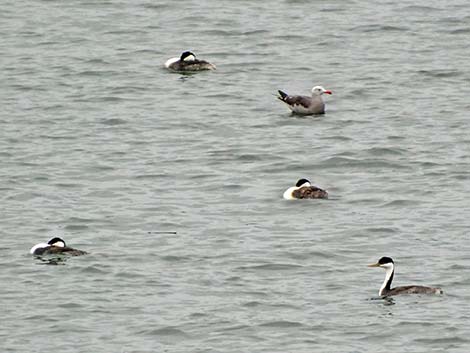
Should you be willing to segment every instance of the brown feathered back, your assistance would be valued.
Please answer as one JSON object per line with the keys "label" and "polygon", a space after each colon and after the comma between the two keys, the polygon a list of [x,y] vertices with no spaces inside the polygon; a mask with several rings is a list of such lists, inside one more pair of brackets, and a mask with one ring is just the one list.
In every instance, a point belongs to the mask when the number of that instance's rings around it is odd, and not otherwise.
{"label": "brown feathered back", "polygon": [[292,196],[295,198],[302,199],[326,199],[328,198],[328,194],[326,191],[314,186],[306,186],[298,189],[292,192]]}

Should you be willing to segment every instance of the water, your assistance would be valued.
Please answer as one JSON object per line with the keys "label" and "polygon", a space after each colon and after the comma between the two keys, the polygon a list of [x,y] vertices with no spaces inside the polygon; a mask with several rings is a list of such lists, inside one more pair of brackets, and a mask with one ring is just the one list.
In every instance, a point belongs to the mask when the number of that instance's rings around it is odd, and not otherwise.
{"label": "water", "polygon": [[[1,200],[0,345],[2,352],[376,352],[469,352],[470,346],[468,206],[470,154],[469,121],[470,68],[469,61],[470,6],[467,1],[349,1],[312,2],[308,1],[130,1],[43,1],[6,1],[0,5]],[[388,301],[376,299],[385,271],[365,267],[382,256],[394,257],[397,267],[394,285],[416,284],[442,286],[445,296],[405,296]],[[333,91],[324,117],[296,118],[273,96],[277,89],[305,95],[317,83]],[[54,266],[28,256],[30,246],[61,235],[70,246],[89,251],[90,255],[66,260]],[[188,75],[169,73],[162,68],[164,61],[188,49],[218,65],[217,71]],[[289,202],[281,199],[282,192],[303,176],[331,193],[329,201]]]}

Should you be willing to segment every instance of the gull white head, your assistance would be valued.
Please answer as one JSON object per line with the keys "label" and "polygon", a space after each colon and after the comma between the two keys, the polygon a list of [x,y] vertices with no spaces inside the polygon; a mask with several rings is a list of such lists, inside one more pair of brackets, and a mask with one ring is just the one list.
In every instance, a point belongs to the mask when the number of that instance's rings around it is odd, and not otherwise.
{"label": "gull white head", "polygon": [[312,88],[312,95],[315,96],[320,96],[324,94],[328,94],[330,95],[333,93],[329,90],[327,90],[321,86],[316,86]]}

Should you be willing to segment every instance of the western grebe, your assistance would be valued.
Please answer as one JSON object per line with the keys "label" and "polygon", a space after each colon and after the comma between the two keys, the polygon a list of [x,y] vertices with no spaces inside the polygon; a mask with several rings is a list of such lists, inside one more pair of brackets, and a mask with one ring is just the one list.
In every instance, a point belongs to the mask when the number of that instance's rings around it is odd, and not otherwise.
{"label": "western grebe", "polygon": [[379,296],[388,296],[404,294],[442,294],[443,292],[440,288],[436,288],[423,286],[414,285],[391,288],[391,284],[394,276],[394,261],[389,257],[383,257],[376,263],[368,265],[368,267],[383,267],[386,271],[385,279],[379,291]]}
{"label": "western grebe", "polygon": [[297,181],[296,186],[291,187],[286,190],[283,195],[283,198],[291,200],[294,199],[328,199],[328,192],[315,186],[312,186],[310,182],[306,179],[301,179]]}
{"label": "western grebe", "polygon": [[41,243],[37,244],[30,249],[30,254],[39,256],[43,255],[66,254],[74,256],[84,255],[88,253],[84,251],[72,248],[66,246],[65,241],[58,237],[55,237],[51,239],[46,243]]}
{"label": "western grebe", "polygon": [[301,96],[297,95],[291,96],[280,90],[278,91],[279,95],[277,98],[286,104],[292,112],[303,115],[320,114],[325,114],[325,104],[322,95],[325,94],[332,94],[332,92],[326,89],[321,86],[316,86],[312,88],[312,93],[311,97],[307,96]]}
{"label": "western grebe", "polygon": [[171,70],[176,71],[192,71],[211,70],[215,70],[216,66],[204,60],[200,60],[196,58],[195,54],[189,51],[184,51],[179,58],[174,58],[168,59],[165,63],[165,67]]}

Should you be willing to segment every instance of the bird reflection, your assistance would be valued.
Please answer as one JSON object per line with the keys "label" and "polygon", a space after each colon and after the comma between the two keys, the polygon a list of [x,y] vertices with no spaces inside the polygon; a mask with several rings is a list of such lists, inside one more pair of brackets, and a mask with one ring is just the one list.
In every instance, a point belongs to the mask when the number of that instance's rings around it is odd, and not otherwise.
{"label": "bird reflection", "polygon": [[68,256],[35,256],[35,259],[39,260],[38,265],[65,265],[66,261],[68,260]]}
{"label": "bird reflection", "polygon": [[394,299],[391,297],[374,297],[369,299],[369,300],[374,301],[380,301],[384,303],[382,304],[386,306],[395,305]]}

